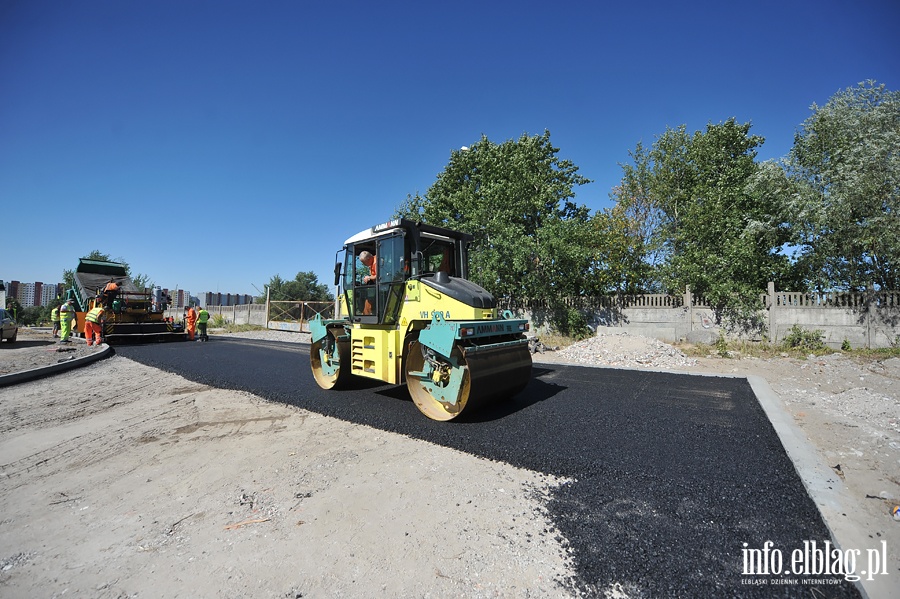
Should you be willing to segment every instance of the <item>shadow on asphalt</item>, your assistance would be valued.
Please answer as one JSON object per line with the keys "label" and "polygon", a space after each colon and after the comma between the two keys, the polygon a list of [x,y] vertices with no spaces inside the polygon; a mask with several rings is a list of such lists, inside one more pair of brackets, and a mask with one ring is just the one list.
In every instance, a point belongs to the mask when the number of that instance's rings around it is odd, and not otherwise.
{"label": "shadow on asphalt", "polygon": [[[466,411],[458,417],[447,422],[447,424],[478,423],[489,422],[502,419],[550,398],[563,391],[567,387],[546,383],[536,378],[554,370],[543,368],[533,368],[530,382],[524,390],[514,396],[507,398],[502,398],[490,405],[481,407],[470,412]],[[413,403],[407,389],[406,385],[397,385],[374,391],[378,395],[393,399]],[[367,385],[362,383],[349,388],[356,389],[376,388],[385,384],[374,381]]]}

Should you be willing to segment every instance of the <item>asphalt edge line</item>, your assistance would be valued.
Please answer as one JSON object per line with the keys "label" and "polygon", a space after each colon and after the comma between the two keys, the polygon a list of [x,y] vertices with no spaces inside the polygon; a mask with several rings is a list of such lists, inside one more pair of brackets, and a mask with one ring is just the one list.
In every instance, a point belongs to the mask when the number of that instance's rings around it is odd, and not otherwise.
{"label": "asphalt edge line", "polygon": [[18,372],[0,376],[0,387],[5,387],[37,379],[67,371],[79,367],[84,366],[104,358],[108,357],[113,353],[111,346],[106,345],[102,350],[93,354],[79,358],[62,362],[52,365]]}

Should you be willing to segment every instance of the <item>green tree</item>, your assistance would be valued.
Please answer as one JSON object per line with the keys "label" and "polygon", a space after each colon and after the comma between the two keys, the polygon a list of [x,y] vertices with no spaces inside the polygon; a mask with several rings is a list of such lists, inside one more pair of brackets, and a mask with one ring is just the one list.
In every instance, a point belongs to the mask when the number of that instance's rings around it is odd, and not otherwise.
{"label": "green tree", "polygon": [[311,271],[298,272],[293,280],[284,280],[278,274],[272,277],[268,285],[270,299],[274,301],[331,301],[335,298],[326,285],[319,283],[316,275]]}
{"label": "green tree", "polygon": [[450,162],[424,196],[408,197],[394,215],[422,220],[429,223],[471,233],[476,237],[470,249],[470,277],[503,301],[512,303],[530,299],[549,301],[586,292],[591,287],[590,267],[592,259],[590,249],[583,241],[590,232],[589,209],[573,202],[575,187],[591,182],[578,173],[578,168],[569,161],[558,158],[559,149],[552,146],[549,132],[535,136],[522,135],[519,139],[496,144],[484,136],[471,146],[451,153]]}
{"label": "green tree", "polygon": [[27,326],[40,325],[50,321],[50,313],[51,307],[47,306],[31,306],[21,310],[18,319],[19,323]]}
{"label": "green tree", "polygon": [[635,214],[634,205],[623,194],[622,187],[613,190],[612,196],[620,200],[610,209],[605,209],[594,214],[591,220],[592,231],[584,242],[592,248],[594,283],[593,292],[597,294],[634,294],[660,291],[648,241],[643,235],[643,221]]}
{"label": "green tree", "polygon": [[773,171],[765,183],[770,187],[780,189],[789,207],[798,256],[797,265],[809,287],[820,290],[835,289],[860,290],[871,284],[884,289],[900,289],[900,174],[900,93],[886,90],[884,85],[869,81],[836,93],[825,106],[812,105],[812,113],[795,137],[794,146],[783,164],[786,180]]}
{"label": "green tree", "polygon": [[755,328],[761,325],[755,319],[759,295],[769,281],[782,282],[790,273],[790,258],[780,250],[790,236],[784,225],[783,205],[776,198],[753,192],[750,184],[759,167],[755,161],[756,150],[765,140],[749,133],[751,125],[729,120],[723,123],[707,125],[706,130],[689,134],[684,126],[667,130],[648,151],[639,145],[632,155],[635,165],[625,165],[621,200],[625,206],[643,218],[642,247],[657,263],[660,284],[670,292],[680,292],[687,286],[707,299],[731,324],[745,328]]}

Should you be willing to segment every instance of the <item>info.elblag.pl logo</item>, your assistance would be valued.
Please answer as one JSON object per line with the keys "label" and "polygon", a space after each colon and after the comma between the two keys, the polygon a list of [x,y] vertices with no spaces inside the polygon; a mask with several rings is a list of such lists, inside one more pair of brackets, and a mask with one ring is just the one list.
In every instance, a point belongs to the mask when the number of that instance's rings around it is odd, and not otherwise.
{"label": "info.elblag.pl logo", "polygon": [[864,577],[868,580],[873,580],[876,576],[887,575],[887,542],[881,541],[881,548],[871,548],[864,551],[859,549],[841,549],[832,545],[829,540],[822,543],[813,540],[803,542],[802,548],[795,548],[787,555],[771,541],[766,541],[761,548],[750,548],[748,543],[743,543],[742,556],[742,576],[774,576],[783,578],[777,579],[742,579],[743,584],[764,584],[777,582],[783,584],[838,584],[842,579],[853,583]]}

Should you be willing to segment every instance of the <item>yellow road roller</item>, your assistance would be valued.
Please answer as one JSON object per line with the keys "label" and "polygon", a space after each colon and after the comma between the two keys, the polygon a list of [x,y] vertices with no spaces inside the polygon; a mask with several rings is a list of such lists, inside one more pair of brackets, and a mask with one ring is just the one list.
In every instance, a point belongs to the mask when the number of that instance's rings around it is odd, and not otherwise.
{"label": "yellow road roller", "polygon": [[346,241],[335,265],[335,286],[339,287],[337,311],[335,319],[316,318],[309,323],[312,339],[310,354],[311,368],[318,385],[324,389],[341,389],[354,376],[380,380],[392,384],[406,384],[414,403],[422,413],[435,420],[446,421],[495,401],[509,398],[522,390],[530,381],[532,361],[526,337],[529,321],[516,318],[508,311],[499,314],[495,297],[468,279],[468,247],[473,239],[472,235],[406,219],[397,219],[366,229]]}

